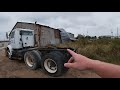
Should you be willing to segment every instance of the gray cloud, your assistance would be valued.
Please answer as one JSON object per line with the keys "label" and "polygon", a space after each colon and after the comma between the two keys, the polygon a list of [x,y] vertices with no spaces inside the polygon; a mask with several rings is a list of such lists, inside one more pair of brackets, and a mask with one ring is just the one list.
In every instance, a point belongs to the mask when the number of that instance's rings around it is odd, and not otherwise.
{"label": "gray cloud", "polygon": [[0,15],[0,24],[4,25],[10,21],[12,19],[8,16],[6,16]]}

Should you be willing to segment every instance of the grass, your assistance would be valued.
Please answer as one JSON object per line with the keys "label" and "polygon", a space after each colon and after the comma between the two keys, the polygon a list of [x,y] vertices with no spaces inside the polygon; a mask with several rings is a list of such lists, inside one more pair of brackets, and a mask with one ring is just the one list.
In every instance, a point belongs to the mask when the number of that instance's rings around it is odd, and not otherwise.
{"label": "grass", "polygon": [[97,60],[97,59],[102,61],[116,64],[120,64],[120,39],[100,39],[94,40],[82,39],[80,40],[75,42],[71,42],[58,45],[61,47],[70,47],[78,50],[76,52],[85,56],[89,57],[89,58]]}

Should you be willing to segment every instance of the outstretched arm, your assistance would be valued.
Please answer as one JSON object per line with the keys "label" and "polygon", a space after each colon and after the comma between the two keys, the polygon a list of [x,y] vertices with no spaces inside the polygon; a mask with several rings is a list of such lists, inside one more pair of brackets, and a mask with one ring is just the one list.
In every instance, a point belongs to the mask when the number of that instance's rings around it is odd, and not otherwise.
{"label": "outstretched arm", "polygon": [[82,55],[78,54],[74,52],[69,49],[66,50],[72,55],[72,56],[67,63],[64,64],[65,67],[72,68],[80,70],[92,70],[96,72],[97,74],[103,78],[120,78],[120,66],[119,65],[109,64],[111,63],[102,62],[98,60],[94,60],[86,57]]}

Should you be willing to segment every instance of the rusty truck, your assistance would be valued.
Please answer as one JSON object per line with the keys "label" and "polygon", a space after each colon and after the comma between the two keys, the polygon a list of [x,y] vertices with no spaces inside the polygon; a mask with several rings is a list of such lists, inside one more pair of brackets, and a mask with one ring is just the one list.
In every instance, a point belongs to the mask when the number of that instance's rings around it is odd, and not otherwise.
{"label": "rusty truck", "polygon": [[[42,68],[43,71],[51,76],[55,77],[63,75],[64,73],[68,71],[68,68],[64,67],[64,63],[68,61],[71,56],[67,51],[67,48],[61,48],[56,46],[61,43],[61,39],[60,30],[47,26],[35,23],[17,22],[15,26],[13,28],[8,36],[9,36],[9,43],[6,49],[6,56],[11,60],[17,59],[20,60],[24,60],[25,63],[28,68],[32,70],[35,70],[39,68]],[[68,48],[72,50],[74,49],[70,48]]]}

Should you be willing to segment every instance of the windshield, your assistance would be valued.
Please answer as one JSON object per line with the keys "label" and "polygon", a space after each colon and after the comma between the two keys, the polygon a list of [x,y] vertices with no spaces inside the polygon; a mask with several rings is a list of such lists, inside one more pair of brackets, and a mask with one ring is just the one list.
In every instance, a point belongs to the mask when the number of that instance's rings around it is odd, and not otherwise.
{"label": "windshield", "polygon": [[33,32],[31,31],[20,31],[20,34],[23,35],[33,35]]}

